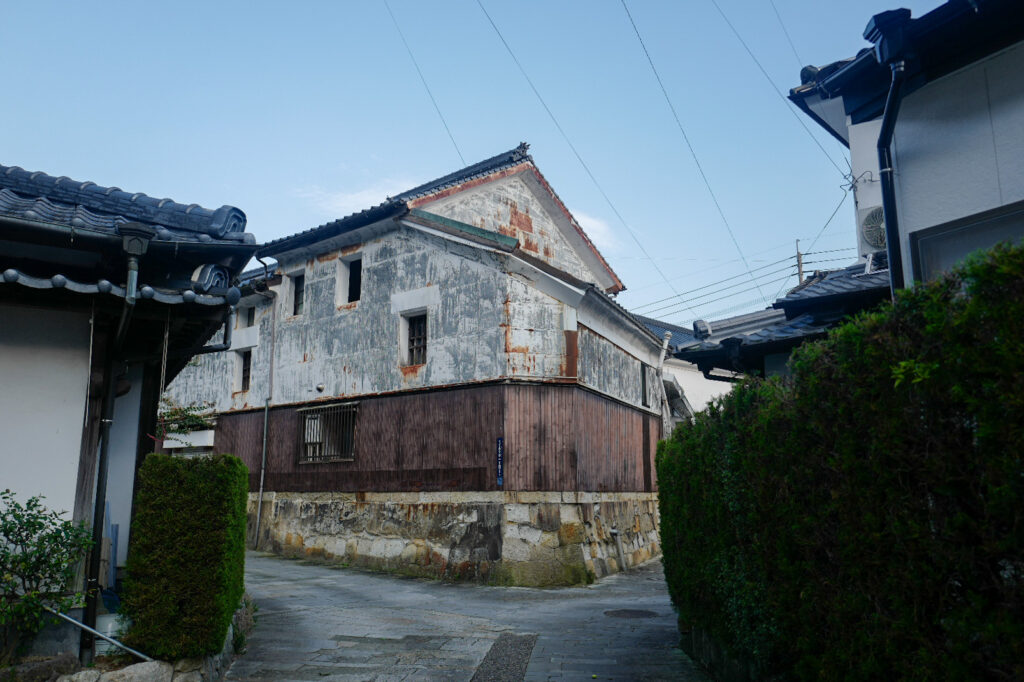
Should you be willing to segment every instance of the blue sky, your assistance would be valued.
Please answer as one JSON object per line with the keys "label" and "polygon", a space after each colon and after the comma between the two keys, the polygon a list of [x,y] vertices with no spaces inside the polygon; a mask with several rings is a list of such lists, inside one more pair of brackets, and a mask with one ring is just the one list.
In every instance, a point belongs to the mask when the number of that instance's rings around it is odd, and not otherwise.
{"label": "blue sky", "polygon": [[[817,144],[778,95],[799,83],[800,64],[822,64],[850,56],[866,45],[860,34],[873,13],[901,6],[880,0],[718,0],[718,5],[768,73],[773,88],[710,0],[626,3],[748,264],[761,278],[755,288],[699,174],[634,32],[621,0],[481,2],[610,201],[610,206],[556,128],[475,1],[427,2],[389,0],[391,8],[467,164],[529,141],[536,163],[628,287],[618,301],[629,308],[681,324],[757,309],[795,279],[784,279],[794,251],[797,238],[806,252],[844,195],[845,150],[802,115]],[[383,2],[269,2],[73,3],[38,1],[4,4],[0,33],[5,71],[4,107],[0,107],[0,162],[210,207],[230,204],[244,209],[257,240],[268,241],[374,205],[390,195],[463,166],[431,102]],[[808,269],[839,266],[853,259],[854,221],[851,195],[815,244]],[[918,17],[939,2],[903,2]],[[653,303],[678,294],[687,302]]]}

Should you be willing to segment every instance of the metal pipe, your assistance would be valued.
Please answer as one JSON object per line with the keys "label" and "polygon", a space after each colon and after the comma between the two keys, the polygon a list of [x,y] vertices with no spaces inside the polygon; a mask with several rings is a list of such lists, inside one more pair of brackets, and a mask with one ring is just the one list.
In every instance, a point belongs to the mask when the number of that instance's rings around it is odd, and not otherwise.
{"label": "metal pipe", "polygon": [[[273,381],[274,355],[276,340],[276,291],[256,292],[269,300],[271,307],[271,340],[269,352],[268,373],[268,388],[265,400],[262,449],[260,477],[257,506],[257,514],[254,535],[254,548],[258,549],[261,528],[262,506],[266,466],[269,425],[269,408],[273,390]],[[269,265],[258,256],[258,261],[263,265],[265,281],[269,281]]]}
{"label": "metal pipe", "polygon": [[[103,525],[109,460],[110,430],[113,419],[115,393],[114,350],[110,348],[105,364],[105,377],[101,411],[100,434],[100,449],[98,458],[92,532],[92,545],[86,576],[85,622],[91,627],[95,626],[99,593],[99,573],[102,554]],[[80,641],[80,659],[85,666],[92,662],[93,655],[93,637],[87,631],[83,631]]]}
{"label": "metal pipe", "polygon": [[882,201],[888,257],[891,293],[894,298],[897,291],[905,286],[899,230],[899,222],[895,194],[891,145],[901,101],[902,88],[905,76],[905,62],[901,59],[891,63],[892,80],[885,105],[877,147],[882,194]]}
{"label": "metal pipe", "polygon": [[47,611],[83,630],[94,637],[98,637],[120,648],[145,661],[150,662],[155,660],[104,634],[93,628],[51,608],[44,605],[43,608]]}

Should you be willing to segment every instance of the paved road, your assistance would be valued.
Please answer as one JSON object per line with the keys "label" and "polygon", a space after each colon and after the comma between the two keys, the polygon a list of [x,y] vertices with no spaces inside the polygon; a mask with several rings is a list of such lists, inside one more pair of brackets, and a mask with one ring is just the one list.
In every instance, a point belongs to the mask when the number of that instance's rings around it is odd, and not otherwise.
{"label": "paved road", "polygon": [[250,638],[247,653],[235,661],[227,676],[228,680],[546,680],[671,680],[705,682],[708,678],[675,646],[678,636],[659,561],[650,563],[628,574],[609,577],[590,587],[545,590],[444,583],[373,574],[251,553],[247,556],[246,587],[258,605],[257,625]]}

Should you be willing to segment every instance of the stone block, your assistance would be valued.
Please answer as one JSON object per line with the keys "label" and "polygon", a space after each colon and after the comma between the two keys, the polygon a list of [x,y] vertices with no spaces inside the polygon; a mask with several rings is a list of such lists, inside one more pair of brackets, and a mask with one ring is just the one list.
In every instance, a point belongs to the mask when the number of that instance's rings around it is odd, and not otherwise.
{"label": "stone block", "polygon": [[83,670],[76,673],[57,676],[57,682],[97,682],[100,678],[101,672],[97,670]]}
{"label": "stone block", "polygon": [[504,504],[505,518],[507,522],[517,524],[530,522],[530,510],[529,506],[521,504]]}
{"label": "stone block", "polygon": [[201,670],[205,662],[203,658],[189,658],[187,659],[181,659],[175,663],[173,669],[175,673],[181,673]]}
{"label": "stone block", "polygon": [[174,674],[173,666],[169,663],[160,661],[151,661],[132,665],[120,670],[103,673],[98,682],[171,682]]}
{"label": "stone block", "polygon": [[562,523],[558,531],[558,540],[561,545],[582,544],[585,540],[585,533],[583,525],[579,523]]}
{"label": "stone block", "polygon": [[581,515],[580,506],[575,504],[568,504],[562,503],[559,510],[561,523],[577,523],[581,521]]}
{"label": "stone block", "polygon": [[550,532],[557,531],[561,524],[560,515],[560,504],[546,503],[540,503],[530,507],[531,523],[541,530]]}

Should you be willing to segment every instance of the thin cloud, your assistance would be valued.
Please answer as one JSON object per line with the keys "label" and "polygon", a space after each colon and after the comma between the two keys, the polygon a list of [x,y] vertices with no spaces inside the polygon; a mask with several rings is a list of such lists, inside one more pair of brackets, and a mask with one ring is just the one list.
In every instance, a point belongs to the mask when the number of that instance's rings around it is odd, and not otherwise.
{"label": "thin cloud", "polygon": [[405,179],[384,179],[364,188],[353,190],[330,190],[317,185],[295,190],[294,195],[309,202],[319,212],[330,218],[340,218],[375,206],[383,202],[390,196],[396,195],[414,186],[415,182]]}
{"label": "thin cloud", "polygon": [[599,250],[606,253],[615,251],[621,249],[621,243],[608,223],[601,219],[580,211],[573,211],[573,214],[584,231]]}

